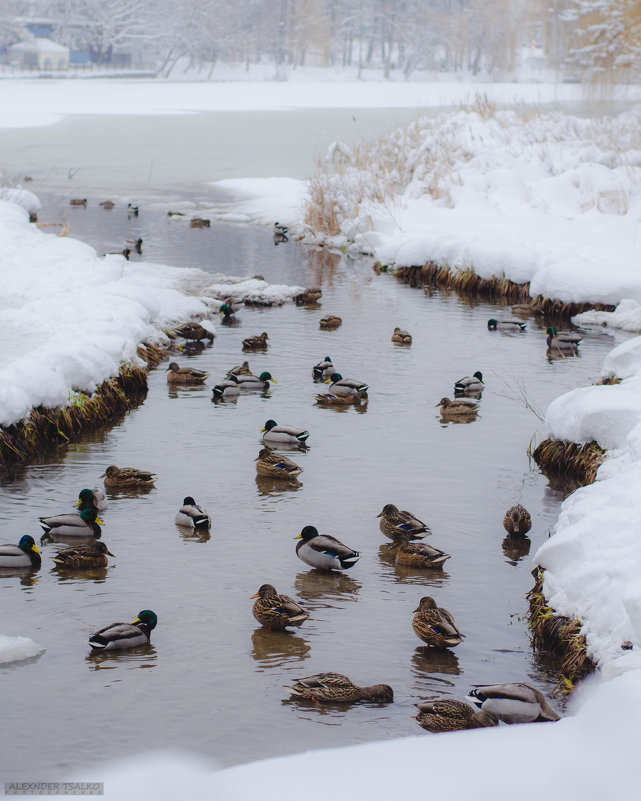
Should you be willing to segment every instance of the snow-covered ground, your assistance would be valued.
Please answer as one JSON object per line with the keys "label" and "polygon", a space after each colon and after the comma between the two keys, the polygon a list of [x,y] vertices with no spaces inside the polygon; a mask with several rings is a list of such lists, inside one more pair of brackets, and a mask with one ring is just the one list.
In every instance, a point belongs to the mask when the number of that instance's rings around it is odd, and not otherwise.
{"label": "snow-covered ground", "polygon": [[[559,613],[579,617],[600,673],[575,700],[570,716],[558,723],[409,739],[277,759],[211,774],[209,768],[174,757],[154,757],[116,768],[105,779],[107,797],[163,799],[176,787],[193,798],[278,799],[365,796],[373,800],[426,792],[486,799],[637,799],[638,781],[634,752],[641,728],[641,561],[638,528],[641,510],[641,339],[632,339],[612,351],[602,372],[624,378],[622,384],[577,389],[552,403],[545,418],[549,436],[582,442],[595,439],[609,449],[595,484],[577,491],[565,503],[554,534],[533,558],[547,568],[545,587],[549,602]],[[439,259],[455,267],[473,266],[481,275],[500,274],[517,281],[532,280],[532,291],[569,301],[627,302],[612,316],[582,318],[581,324],[608,324],[641,331],[640,200],[641,175],[640,112],[636,109],[598,129],[558,114],[519,122],[509,111],[486,118],[470,112],[452,112],[410,136],[399,133],[393,143],[408,171],[395,195],[382,203],[365,202],[355,218],[344,216],[336,243],[367,249],[380,260],[404,265]],[[119,257],[102,258],[80,242],[44,234],[28,223],[25,207],[0,200],[2,357],[0,421],[18,420],[34,403],[65,403],[72,387],[91,388],[134,354],[137,341],[162,336],[163,326],[217,308],[216,301],[203,299],[208,287],[203,273],[147,264],[143,274]],[[8,122],[0,111],[0,124],[44,124],[80,106],[85,113],[140,113],[139,86],[121,97],[115,83],[101,99],[88,82],[67,97],[54,80],[43,86],[0,84],[0,110],[12,102],[17,111]],[[278,190],[227,181],[224,188],[235,194],[235,211],[250,218],[300,224],[301,185],[277,183]],[[211,94],[198,85],[198,96],[182,87],[175,94],[145,93],[145,112],[186,113],[225,100],[236,109],[244,91],[237,86]],[[430,176],[431,154],[447,136],[449,172]],[[315,93],[306,85],[304,96],[331,105],[350,94],[331,86]],[[281,98],[261,87],[261,103],[287,105],[296,94],[280,86]],[[359,84],[362,105],[387,105],[380,87],[372,95]],[[410,103],[402,85],[392,86],[398,102]],[[424,192],[427,184],[440,186],[439,198]],[[242,102],[259,102],[254,88]]]}

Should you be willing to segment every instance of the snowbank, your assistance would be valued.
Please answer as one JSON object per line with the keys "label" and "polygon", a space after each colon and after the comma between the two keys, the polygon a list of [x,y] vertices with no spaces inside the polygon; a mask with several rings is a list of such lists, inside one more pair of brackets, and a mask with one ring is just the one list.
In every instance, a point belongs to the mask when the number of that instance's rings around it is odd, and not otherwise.
{"label": "snowbank", "polygon": [[10,663],[22,661],[36,656],[44,652],[46,649],[27,637],[19,636],[9,636],[0,634],[0,665],[5,665]]}

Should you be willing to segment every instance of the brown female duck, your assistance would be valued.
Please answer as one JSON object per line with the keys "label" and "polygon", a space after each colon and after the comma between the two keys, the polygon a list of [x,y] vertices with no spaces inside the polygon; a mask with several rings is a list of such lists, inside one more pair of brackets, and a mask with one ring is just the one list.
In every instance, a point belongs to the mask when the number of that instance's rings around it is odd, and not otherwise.
{"label": "brown female duck", "polygon": [[449,611],[442,608],[438,608],[433,598],[428,595],[420,599],[419,606],[414,611],[414,617],[412,623],[413,628],[418,637],[429,646],[436,648],[454,647],[460,644],[464,636],[458,627]]}
{"label": "brown female duck", "polygon": [[257,593],[250,598],[257,599],[253,605],[252,612],[255,619],[265,627],[276,630],[282,630],[289,626],[299,626],[308,619],[309,615],[296,601],[284,594],[279,594],[271,584],[264,584],[259,589]]}
{"label": "brown female duck", "polygon": [[389,685],[383,684],[368,686],[356,686],[346,675],[330,672],[326,672],[299,679],[290,687],[288,686],[284,688],[289,690],[293,699],[307,700],[319,703],[330,703],[353,702],[364,700],[370,700],[389,703],[393,701],[393,690]]}

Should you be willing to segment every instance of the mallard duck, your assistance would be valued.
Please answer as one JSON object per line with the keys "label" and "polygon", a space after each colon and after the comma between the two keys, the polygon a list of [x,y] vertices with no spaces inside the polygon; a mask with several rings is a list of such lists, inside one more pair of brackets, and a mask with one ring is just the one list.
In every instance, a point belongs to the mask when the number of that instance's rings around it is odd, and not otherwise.
{"label": "mallard duck", "polygon": [[264,391],[270,388],[270,382],[277,383],[277,381],[273,378],[269,372],[262,372],[259,376],[244,374],[234,376],[241,391]]}
{"label": "mallard duck", "polygon": [[295,680],[295,685],[283,687],[291,693],[292,698],[312,701],[319,703],[335,703],[354,702],[362,700],[370,700],[388,703],[393,701],[393,690],[389,685],[383,684],[362,687],[355,685],[346,675],[330,672],[326,672]]}
{"label": "mallard duck", "polygon": [[134,251],[139,254],[142,254],[142,250],[143,240],[141,237],[136,240],[126,240],[126,246],[132,247]]}
{"label": "mallard duck", "polygon": [[316,303],[322,296],[322,289],[318,288],[308,288],[303,292],[294,297],[295,302],[298,304],[305,304]]}
{"label": "mallard duck", "polygon": [[433,732],[457,731],[485,727],[498,726],[499,718],[492,712],[476,709],[465,702],[452,699],[438,699],[433,701],[427,701],[417,704],[418,714],[414,718],[421,727]]}
{"label": "mallard duck", "polygon": [[188,496],[184,498],[182,506],[177,513],[175,519],[176,524],[196,528],[209,528],[211,525],[211,518],[201,505],[197,505],[193,497]]}
{"label": "mallard duck", "polygon": [[330,357],[326,356],[325,358],[313,367],[313,378],[318,381],[329,378],[335,371],[335,370]]}
{"label": "mallard duck", "polygon": [[96,510],[92,508],[86,508],[78,514],[72,513],[40,518],[40,523],[45,533],[66,536],[88,536],[99,537],[101,534],[101,526],[103,522],[97,515]]}
{"label": "mallard duck", "polygon": [[396,564],[421,569],[438,569],[442,568],[445,561],[450,558],[450,555],[438,549],[426,544],[417,542],[411,542],[411,536],[408,532],[394,536],[394,546],[396,550],[396,556],[395,560]]}
{"label": "mallard duck", "polygon": [[273,231],[273,241],[275,245],[289,241],[287,234],[287,227],[278,223],[275,223]]}
{"label": "mallard duck", "polygon": [[274,225],[274,232],[283,233],[281,234],[286,234],[288,230],[288,226],[278,223],[280,222],[275,222]]}
{"label": "mallard duck", "polygon": [[525,331],[527,325],[525,321],[511,320],[498,320],[493,318],[488,320],[487,326],[489,330],[497,330],[507,332],[516,332]]}
{"label": "mallard duck", "polygon": [[242,345],[242,349],[245,351],[267,350],[267,341],[269,338],[266,332],[263,332],[262,334],[244,339]]}
{"label": "mallard duck", "polygon": [[333,395],[350,395],[354,396],[361,393],[366,393],[369,386],[365,383],[356,379],[344,378],[338,373],[332,373],[325,383],[330,383],[329,393]]}
{"label": "mallard duck", "polygon": [[70,200],[70,205],[73,206],[82,206],[86,207],[87,205],[87,199],[85,198],[79,199],[81,198],[73,198],[71,199]]}
{"label": "mallard duck", "polygon": [[552,327],[548,327],[546,331],[547,336],[546,340],[548,349],[569,352],[576,350],[583,337],[575,332],[569,331],[557,332],[556,328]]}
{"label": "mallard duck", "polygon": [[368,396],[366,390],[353,395],[349,394],[343,394],[335,395],[330,393],[322,394],[316,394],[315,399],[317,404],[323,406],[344,406],[364,404],[368,404]]}
{"label": "mallard duck", "polygon": [[168,383],[175,384],[191,385],[202,384],[208,378],[209,374],[203,371],[189,367],[181,367],[175,362],[171,362],[167,369],[167,379]]}
{"label": "mallard duck", "polygon": [[130,203],[128,203],[128,217],[138,217],[139,215],[139,207],[134,205]]}
{"label": "mallard duck", "polygon": [[225,305],[232,313],[235,313],[245,306],[243,301],[233,297],[229,296],[222,302],[221,311]]}
{"label": "mallard duck", "polygon": [[464,636],[459,629],[450,612],[442,608],[438,608],[433,598],[428,595],[420,599],[419,606],[414,611],[412,626],[417,636],[429,646],[436,648],[454,647],[461,643]]}
{"label": "mallard duck", "polygon": [[479,370],[471,376],[464,377],[456,381],[454,385],[455,392],[466,393],[477,395],[480,395],[485,387],[482,374]]}
{"label": "mallard duck", "polygon": [[294,479],[304,470],[294,462],[285,456],[276,454],[266,448],[262,448],[260,451],[256,460],[256,470],[259,475],[282,479]]}
{"label": "mallard duck", "polygon": [[299,626],[309,618],[309,613],[304,610],[298,603],[288,596],[283,594],[278,594],[273,586],[269,584],[264,584],[259,589],[257,593],[250,598],[257,599],[254,604],[252,610],[253,615],[259,623],[269,629],[282,630],[289,626]]}
{"label": "mallard duck", "polygon": [[33,537],[29,535],[23,535],[17,545],[11,544],[0,545],[0,568],[22,568],[24,567],[39,568],[41,564],[40,550],[36,547],[35,542]]}
{"label": "mallard duck", "polygon": [[396,327],[391,338],[391,341],[396,344],[405,345],[412,345],[412,336],[408,332]]}
{"label": "mallard duck", "polygon": [[342,320],[340,317],[333,315],[327,315],[320,319],[319,323],[320,329],[326,330],[335,329],[342,325]]}
{"label": "mallard duck", "polygon": [[240,394],[240,387],[237,378],[237,376],[232,374],[217,384],[213,388],[213,397],[215,400],[238,397]]}
{"label": "mallard duck", "polygon": [[[173,334],[188,340],[199,341],[206,338],[213,342],[215,335],[215,331],[205,327],[199,323],[186,323],[173,330]],[[201,321],[206,323],[211,327],[210,321]]]}
{"label": "mallard duck", "polygon": [[157,616],[152,610],[142,610],[132,623],[113,623],[95,632],[89,639],[90,646],[96,650],[105,650],[126,649],[148,644],[150,640],[150,634],[157,624]]}
{"label": "mallard duck", "polygon": [[127,467],[119,468],[114,465],[110,465],[101,477],[105,479],[104,484],[108,487],[152,487],[155,481],[155,474],[135,468]]}
{"label": "mallard duck", "polygon": [[410,539],[423,539],[427,534],[431,534],[431,531],[427,525],[407,511],[398,510],[396,506],[392,504],[386,504],[381,512],[376,518],[380,518],[380,529],[389,539],[394,539],[397,535],[405,533],[409,534]]}
{"label": "mallard duck", "polygon": [[484,711],[494,713],[500,720],[508,724],[534,722],[556,721],[560,718],[540,691],[526,683],[505,683],[493,685],[477,685],[469,694],[467,699]]}
{"label": "mallard duck", "polygon": [[239,375],[252,375],[252,373],[248,363],[248,361],[244,361],[241,366],[236,366],[227,372],[226,376]]}
{"label": "mallard duck", "polygon": [[478,406],[476,402],[471,400],[459,399],[451,400],[445,396],[434,406],[440,406],[442,417],[472,417],[476,415],[478,411]]}
{"label": "mallard duck", "polygon": [[339,569],[349,569],[359,560],[360,554],[346,546],[335,538],[329,535],[320,535],[317,529],[313,526],[305,526],[299,535],[293,539],[301,539],[296,548],[296,554],[303,561],[313,567],[324,570]]}
{"label": "mallard duck", "polygon": [[99,205],[103,207],[106,210],[110,210],[114,208],[115,204],[113,201],[108,200],[106,201],[100,202]]}
{"label": "mallard duck", "polygon": [[211,227],[211,223],[210,219],[202,218],[192,218],[190,221],[190,228],[198,228],[202,229]]}
{"label": "mallard duck", "polygon": [[503,520],[503,525],[508,534],[525,535],[531,528],[531,518],[529,512],[520,503],[508,509]]}
{"label": "mallard duck", "polygon": [[115,556],[107,548],[104,542],[97,541],[87,545],[81,545],[74,547],[61,550],[52,558],[58,567],[70,569],[85,569],[108,566],[108,561],[107,556]]}
{"label": "mallard duck", "polygon": [[305,444],[309,436],[309,432],[306,430],[298,429],[284,425],[278,425],[275,421],[270,419],[265,424],[261,431],[265,432],[263,436],[263,442],[267,445],[277,445],[281,443],[297,445],[298,444]]}
{"label": "mallard duck", "polygon": [[91,489],[86,488],[80,491],[78,499],[75,503],[74,506],[78,508],[79,512],[89,508],[95,509],[97,511],[107,508],[108,502],[104,493],[101,489],[97,488]]}

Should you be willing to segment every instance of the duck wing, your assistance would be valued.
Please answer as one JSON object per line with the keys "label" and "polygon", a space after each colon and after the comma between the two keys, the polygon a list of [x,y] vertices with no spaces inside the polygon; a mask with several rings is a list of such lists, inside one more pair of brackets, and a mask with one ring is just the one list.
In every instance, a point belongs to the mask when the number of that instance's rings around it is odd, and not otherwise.
{"label": "duck wing", "polygon": [[330,535],[320,535],[308,541],[307,544],[312,550],[333,555],[339,557],[346,557],[353,556],[356,552],[352,549],[346,546],[338,540]]}

